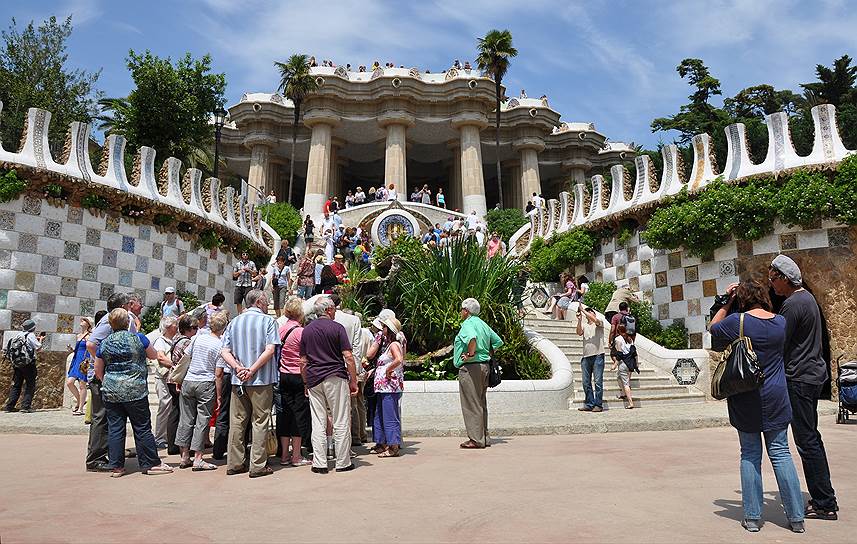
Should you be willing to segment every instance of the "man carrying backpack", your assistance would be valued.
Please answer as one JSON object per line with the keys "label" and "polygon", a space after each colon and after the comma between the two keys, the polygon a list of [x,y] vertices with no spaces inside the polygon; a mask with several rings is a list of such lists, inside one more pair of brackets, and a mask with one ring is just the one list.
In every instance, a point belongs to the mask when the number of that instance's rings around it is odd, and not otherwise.
{"label": "man carrying backpack", "polygon": [[37,371],[36,366],[36,352],[42,348],[42,341],[45,337],[45,332],[40,332],[37,336],[34,332],[37,324],[32,320],[28,319],[22,325],[22,332],[7,343],[5,354],[5,358],[10,361],[13,369],[13,377],[8,400],[4,408],[7,413],[17,411],[16,405],[21,393],[22,384],[26,383],[20,412],[27,413],[32,412],[31,406],[36,384]]}

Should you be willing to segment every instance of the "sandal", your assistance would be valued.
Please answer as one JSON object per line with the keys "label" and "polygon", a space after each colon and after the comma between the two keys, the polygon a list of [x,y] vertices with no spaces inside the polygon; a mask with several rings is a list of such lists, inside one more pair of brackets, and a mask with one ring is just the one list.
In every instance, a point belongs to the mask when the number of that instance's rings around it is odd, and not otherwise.
{"label": "sandal", "polygon": [[112,469],[111,478],[119,478],[125,475],[126,473],[125,469],[123,468],[114,468],[116,469]]}
{"label": "sandal", "polygon": [[382,458],[387,458],[398,457],[399,455],[399,450],[393,451],[390,449],[387,450],[377,455],[377,457]]}
{"label": "sandal", "polygon": [[373,454],[379,454],[387,450],[387,446],[383,445],[377,445],[372,448],[370,448],[369,452]]}
{"label": "sandal", "polygon": [[217,466],[213,464],[206,462],[202,461],[199,463],[194,463],[191,471],[207,471],[216,470]]}
{"label": "sandal", "polygon": [[292,464],[291,460],[282,460],[282,458],[279,462],[280,466],[289,467],[287,466],[292,466]]}
{"label": "sandal", "polygon": [[301,466],[311,465],[312,461],[308,459],[304,458],[299,459],[301,460],[296,461],[292,460],[290,463],[290,466],[298,467]]}
{"label": "sandal", "polygon": [[482,449],[485,447],[475,443],[472,439],[467,441],[460,444],[460,448],[465,449]]}
{"label": "sandal", "polygon": [[150,468],[145,470],[143,470],[143,474],[150,475],[170,474],[173,473],[173,468],[169,465],[164,463],[160,463],[162,464]]}
{"label": "sandal", "polygon": [[818,509],[814,504],[810,503],[806,506],[805,513],[805,519],[813,519],[826,520],[833,521],[838,519],[838,515],[835,510],[831,511],[827,511]]}
{"label": "sandal", "polygon": [[81,416],[85,415],[85,413],[77,409],[72,411],[72,415],[75,416]]}
{"label": "sandal", "polygon": [[182,460],[179,465],[178,464],[179,469],[184,469],[192,467],[194,465],[193,461],[189,460]]}

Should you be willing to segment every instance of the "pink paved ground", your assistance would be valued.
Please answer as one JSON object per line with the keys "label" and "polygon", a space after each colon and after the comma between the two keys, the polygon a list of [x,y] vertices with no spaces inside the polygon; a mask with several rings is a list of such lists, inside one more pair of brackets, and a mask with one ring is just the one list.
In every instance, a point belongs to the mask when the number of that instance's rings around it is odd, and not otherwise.
{"label": "pink paved ground", "polygon": [[741,509],[735,432],[728,428],[668,432],[510,437],[483,451],[461,451],[455,438],[409,439],[405,456],[393,460],[361,455],[355,472],[313,475],[307,467],[282,469],[267,478],[249,480],[246,475],[226,477],[224,466],[211,473],[178,472],[172,475],[146,476],[136,472],[134,459],[127,464],[132,473],[119,480],[82,471],[85,436],[2,435],[0,442],[0,540],[5,544],[20,542],[410,542],[822,542],[857,542],[857,479],[855,475],[857,427],[824,423],[823,430],[842,513],[838,522],[808,521],[806,535],[791,534],[786,528],[770,466],[764,467],[767,524],[759,535],[750,535],[740,528]]}

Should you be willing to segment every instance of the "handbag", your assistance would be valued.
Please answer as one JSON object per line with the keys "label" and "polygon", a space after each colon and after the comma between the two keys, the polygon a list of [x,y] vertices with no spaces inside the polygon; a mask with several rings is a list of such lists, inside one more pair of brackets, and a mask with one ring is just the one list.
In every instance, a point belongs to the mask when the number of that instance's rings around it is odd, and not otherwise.
{"label": "handbag", "polygon": [[[169,380],[177,385],[181,385],[188,371],[191,360],[192,346],[188,345],[181,357],[173,366],[170,370],[169,375]],[[175,342],[173,346],[174,347],[179,342]]]}
{"label": "handbag", "polygon": [[491,357],[488,362],[489,367],[488,380],[488,387],[491,388],[497,387],[502,381],[501,372],[501,368],[495,357],[494,351],[491,349]]}
{"label": "handbag", "polygon": [[268,457],[277,455],[279,447],[278,439],[276,435],[276,431],[273,422],[273,415],[269,413],[269,427],[266,433],[266,449]]}
{"label": "handbag", "polygon": [[712,378],[711,391],[712,397],[718,400],[724,399],[734,395],[755,390],[761,386],[764,380],[764,375],[758,363],[758,358],[753,350],[751,339],[743,334],[745,313],[740,314],[739,337],[730,344],[724,351],[717,365]]}

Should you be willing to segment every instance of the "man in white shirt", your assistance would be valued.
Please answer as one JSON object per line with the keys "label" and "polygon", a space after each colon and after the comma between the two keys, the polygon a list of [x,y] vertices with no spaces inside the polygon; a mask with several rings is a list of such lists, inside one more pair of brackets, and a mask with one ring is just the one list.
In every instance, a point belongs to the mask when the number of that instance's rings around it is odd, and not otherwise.
{"label": "man in white shirt", "polygon": [[467,230],[475,230],[479,223],[479,219],[477,215],[474,209],[467,218]]}
{"label": "man in white shirt", "polygon": [[[578,411],[595,412],[602,412],[603,392],[604,348],[604,337],[603,324],[595,312],[590,308],[585,307],[582,303],[578,303],[576,334],[583,337],[583,356],[581,360],[581,372],[585,398],[584,406],[579,408]],[[593,389],[593,377],[594,379],[594,392]]]}

